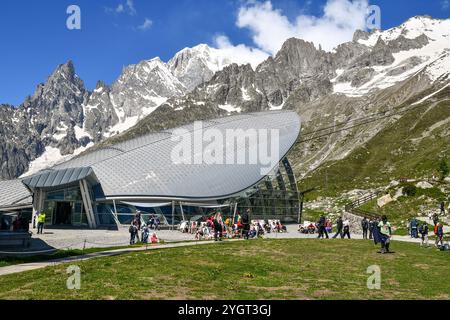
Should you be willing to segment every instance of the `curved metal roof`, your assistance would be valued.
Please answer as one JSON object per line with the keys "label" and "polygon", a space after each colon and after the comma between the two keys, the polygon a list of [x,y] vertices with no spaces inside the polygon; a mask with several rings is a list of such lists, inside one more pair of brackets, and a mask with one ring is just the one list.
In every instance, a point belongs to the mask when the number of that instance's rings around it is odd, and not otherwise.
{"label": "curved metal roof", "polygon": [[[260,170],[266,167],[266,163],[238,164],[232,161],[228,164],[220,164],[205,160],[197,164],[178,164],[173,161],[171,156],[175,148],[180,145],[180,140],[189,141],[185,145],[195,151],[194,142],[199,133],[193,123],[181,127],[157,133],[146,135],[80,156],[52,168],[52,173],[44,172],[32,177],[36,182],[36,186],[56,185],[59,177],[68,175],[68,169],[72,169],[79,173],[80,168],[87,168],[92,169],[102,188],[106,198],[114,197],[127,199],[145,197],[151,198],[212,199],[224,198],[243,191],[259,182],[264,177]],[[277,162],[286,155],[295,142],[300,132],[300,120],[298,115],[291,111],[271,111],[232,116],[203,122],[203,130],[214,129],[215,134],[221,134],[225,138],[228,130],[243,130],[253,137],[257,136],[262,130],[277,130],[279,137],[278,141],[279,151]],[[258,138],[257,143],[234,146],[235,153],[225,155],[227,160],[234,155],[250,155],[266,147],[267,143]],[[225,140],[217,142],[224,149],[229,145],[230,141]],[[207,147],[211,142],[204,142],[202,146]],[[277,165],[267,169],[274,169]]]}
{"label": "curved metal roof", "polygon": [[27,186],[31,188],[49,188],[58,186],[67,185],[81,180],[91,176],[93,173],[92,167],[81,167],[79,168],[70,168],[58,170],[46,170],[38,175],[32,176],[28,178],[23,179],[22,182]]}
{"label": "curved metal roof", "polygon": [[0,181],[0,209],[7,209],[23,207],[32,205],[32,197],[29,191],[21,181],[22,180],[8,180],[4,181]]}

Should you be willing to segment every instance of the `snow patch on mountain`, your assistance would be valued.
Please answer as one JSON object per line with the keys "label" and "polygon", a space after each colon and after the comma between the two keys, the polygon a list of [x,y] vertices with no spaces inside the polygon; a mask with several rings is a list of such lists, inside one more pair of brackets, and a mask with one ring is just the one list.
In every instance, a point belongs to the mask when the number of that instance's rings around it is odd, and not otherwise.
{"label": "snow patch on mountain", "polygon": [[228,112],[229,113],[236,112],[240,113],[242,111],[241,107],[237,107],[233,105],[227,104],[223,105],[219,105],[219,108]]}
{"label": "snow patch on mountain", "polygon": [[367,40],[359,39],[358,43],[373,48],[382,39],[388,46],[395,41],[401,44],[406,39],[416,39],[425,35],[428,39],[428,43],[419,48],[404,50],[392,53],[394,60],[392,64],[381,66],[372,66],[374,74],[371,80],[359,86],[355,86],[347,81],[338,82],[338,78],[343,73],[342,69],[335,70],[338,75],[332,82],[334,84],[334,93],[341,93],[351,97],[357,97],[365,95],[374,90],[385,89],[405,80],[423,70],[424,70],[432,82],[444,76],[450,72],[450,19],[446,20],[438,20],[427,17],[415,17],[410,19],[400,26],[384,31],[376,31],[370,35]]}
{"label": "snow patch on mountain", "polygon": [[21,178],[25,177],[30,176],[40,171],[45,169],[56,165],[62,162],[67,161],[86,150],[94,145],[93,143],[89,143],[87,146],[76,149],[73,154],[63,156],[58,148],[47,146],[44,153],[39,157],[32,161],[29,165],[29,170],[20,177]]}

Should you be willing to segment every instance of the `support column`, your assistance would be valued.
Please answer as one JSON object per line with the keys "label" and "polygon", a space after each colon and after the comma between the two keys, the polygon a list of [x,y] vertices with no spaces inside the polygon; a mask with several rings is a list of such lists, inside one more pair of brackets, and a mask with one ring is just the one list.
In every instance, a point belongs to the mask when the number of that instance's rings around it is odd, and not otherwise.
{"label": "support column", "polygon": [[174,224],[175,208],[175,201],[172,201],[172,223],[171,221],[172,226],[172,230],[174,230]]}
{"label": "support column", "polygon": [[80,184],[80,188],[83,201],[87,217],[89,228],[94,229],[97,227],[97,223],[95,217],[95,216],[92,205],[92,200],[90,195],[88,186],[86,180],[81,180],[79,184]]}
{"label": "support column", "polygon": [[117,211],[116,202],[117,201],[113,200],[114,213],[114,217],[117,227],[120,227],[121,225],[120,221],[118,219],[118,215]]}
{"label": "support column", "polygon": [[[41,189],[35,189],[33,193],[33,209],[32,215],[33,219],[37,219],[35,215],[36,212],[39,213],[44,209],[45,192]],[[50,218],[51,221],[54,213],[46,212],[46,220]],[[36,220],[36,224],[37,226],[37,222]]]}
{"label": "support column", "polygon": [[235,218],[236,216],[238,203],[236,201],[234,205],[233,218],[232,223],[234,226],[235,222]]}
{"label": "support column", "polygon": [[186,221],[185,218],[183,209],[182,204],[183,203],[179,202],[180,210],[181,210],[182,220],[185,221]]}
{"label": "support column", "polygon": [[292,212],[293,215],[297,215],[299,220],[301,221],[302,215],[301,201],[304,199],[300,199],[301,196],[299,192],[298,187],[297,181],[291,165],[288,158],[286,156],[282,161],[283,165],[288,176],[289,181],[291,189],[294,193],[294,200],[297,204],[298,205],[298,209]]}

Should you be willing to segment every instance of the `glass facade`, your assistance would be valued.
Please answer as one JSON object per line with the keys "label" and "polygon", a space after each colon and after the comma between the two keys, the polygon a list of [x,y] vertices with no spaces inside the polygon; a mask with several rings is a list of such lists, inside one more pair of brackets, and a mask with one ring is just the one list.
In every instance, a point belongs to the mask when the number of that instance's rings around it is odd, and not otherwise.
{"label": "glass facade", "polygon": [[[234,197],[217,201],[217,207],[198,204],[193,204],[174,202],[174,208],[170,205],[151,207],[139,207],[117,201],[114,206],[112,201],[99,202],[95,200],[102,194],[100,185],[90,188],[91,196],[94,202],[93,209],[99,226],[109,226],[119,224],[126,225],[131,223],[137,211],[141,212],[144,221],[148,221],[151,216],[157,215],[163,224],[179,224],[182,220],[199,219],[211,215],[220,210],[225,218],[232,217],[235,211],[235,205],[237,209],[236,213],[241,213],[250,208],[252,219],[278,219],[284,222],[297,222],[299,218],[299,196],[296,181],[288,159],[284,157],[275,171],[266,176],[256,185]],[[46,223],[50,225],[65,225],[88,226],[87,216],[79,186],[47,191],[44,202],[44,210],[46,214]]]}
{"label": "glass facade", "polygon": [[70,187],[72,188],[67,188],[49,191],[46,194],[43,210],[46,214],[46,224],[51,225],[69,225],[80,226],[87,225],[87,218],[82,199],[81,192],[79,187]]}
{"label": "glass facade", "polygon": [[299,218],[299,196],[296,181],[288,159],[284,158],[279,164],[279,168],[275,171],[265,177],[259,184],[247,190],[239,197],[235,200],[238,204],[237,209],[238,212],[243,212],[250,208],[252,219],[261,219],[265,220],[272,219],[278,219],[284,222],[297,222]]}

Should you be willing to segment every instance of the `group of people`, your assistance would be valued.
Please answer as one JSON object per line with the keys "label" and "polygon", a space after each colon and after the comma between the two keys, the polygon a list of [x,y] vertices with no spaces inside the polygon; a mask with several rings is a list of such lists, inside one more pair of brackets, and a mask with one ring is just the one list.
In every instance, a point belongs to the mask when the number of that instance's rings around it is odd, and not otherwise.
{"label": "group of people", "polygon": [[[389,252],[390,241],[392,233],[391,225],[386,216],[381,218],[369,219],[365,217],[362,219],[361,224],[364,239],[373,239],[376,244],[381,243],[381,253],[385,253]],[[350,231],[350,222],[348,219],[344,220],[340,215],[336,222],[336,232],[332,238],[340,237],[342,239],[346,237],[349,239],[351,238]],[[317,222],[315,227],[318,233],[318,238],[329,238],[329,228],[326,227],[330,224],[329,220],[323,214]],[[309,230],[309,227],[305,228]]]}
{"label": "group of people", "polygon": [[195,221],[182,223],[180,227],[181,231],[188,233],[195,234],[195,239],[199,240],[203,239],[208,240],[213,238],[217,241],[221,241],[223,237],[234,238],[243,238],[247,239],[256,238],[265,234],[266,233],[287,232],[287,228],[278,220],[268,220],[267,222],[262,220],[250,220],[250,209],[247,209],[243,214],[238,213],[236,219],[228,218],[224,219],[220,211],[215,212],[214,214],[206,218],[205,221]]}
{"label": "group of people", "polygon": [[[318,233],[318,238],[329,238],[329,234],[332,232],[332,224],[331,220],[322,215],[319,219],[316,224],[316,228]],[[342,239],[346,237],[349,239],[351,238],[350,231],[350,224],[349,220],[344,220],[340,215],[336,222],[336,234],[331,238],[337,238],[338,236]]]}
{"label": "group of people", "polygon": [[[409,235],[413,238],[419,238],[419,233],[421,238],[421,246],[429,246],[429,237],[428,239],[429,231],[429,227],[427,222],[421,222],[423,223],[418,222],[416,218],[414,218],[407,222],[408,226]],[[434,234],[436,237],[435,244],[436,248],[444,245],[443,241],[444,235],[444,225],[437,219],[433,219],[434,227]]]}
{"label": "group of people", "polygon": [[[0,222],[0,230],[6,231],[21,232],[28,232],[30,228],[30,221],[20,212],[12,219],[5,215],[2,216]],[[42,234],[43,232],[46,216],[45,212],[41,211],[35,213],[32,219],[33,228],[36,228],[36,221],[37,223],[37,234]]]}
{"label": "group of people", "polygon": [[254,237],[262,228],[261,226],[255,226],[251,224],[250,217],[250,210],[248,209],[242,214],[237,214],[237,221],[232,221],[233,219],[228,218],[224,220],[221,212],[219,211],[205,219],[207,221],[199,222],[192,222],[189,227],[188,232],[195,233],[195,239],[200,240],[204,239],[207,240],[214,238],[215,241],[221,241],[224,236],[229,238],[240,237],[247,239]]}
{"label": "group of people", "polygon": [[380,218],[376,218],[372,219],[372,218],[363,217],[362,221],[361,222],[361,226],[363,237],[363,239],[368,239],[372,240],[373,238],[373,234],[376,227],[378,227],[379,224],[381,220]]}
{"label": "group of people", "polygon": [[0,230],[18,232],[28,232],[29,230],[29,221],[26,217],[21,214],[23,213],[18,213],[18,214],[12,221],[5,216],[2,216],[2,218],[0,224]]}
{"label": "group of people", "polygon": [[[147,223],[142,224],[142,216],[140,212],[137,212],[132,221],[129,228],[130,238],[130,245],[136,244],[138,242],[146,243],[150,243],[154,244],[159,243],[159,239],[155,231],[150,237],[150,231],[153,227],[154,230],[159,230],[159,218],[156,216],[151,216]],[[139,232],[141,232],[141,237],[139,237]]]}

